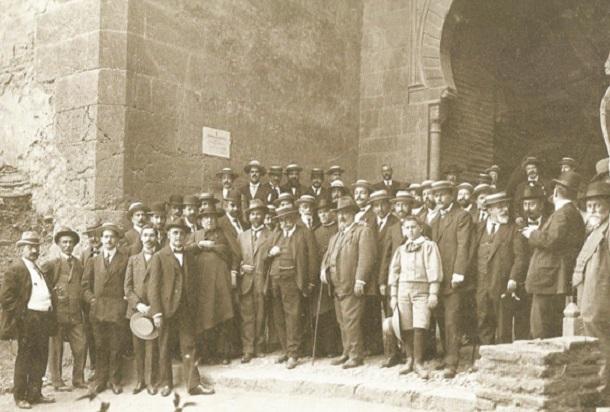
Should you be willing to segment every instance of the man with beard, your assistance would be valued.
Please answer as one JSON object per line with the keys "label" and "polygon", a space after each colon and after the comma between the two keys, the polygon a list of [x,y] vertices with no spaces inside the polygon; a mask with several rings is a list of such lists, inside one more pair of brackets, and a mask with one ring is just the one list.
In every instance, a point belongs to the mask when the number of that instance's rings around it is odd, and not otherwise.
{"label": "man with beard", "polygon": [[340,179],[336,179],[331,182],[329,187],[330,193],[330,198],[331,202],[336,204],[339,198],[343,196],[348,195],[348,191],[344,184]]}
{"label": "man with beard", "polygon": [[176,220],[181,219],[184,206],[183,201],[183,196],[175,194],[169,197],[168,206],[168,218],[167,220],[171,222]]}
{"label": "man with beard", "polygon": [[361,179],[352,184],[353,196],[355,202],[359,209],[355,216],[356,223],[366,225],[373,229],[375,224],[376,218],[369,203],[369,198],[371,190],[371,186],[368,181]]}
{"label": "man with beard", "polygon": [[422,198],[424,203],[424,207],[421,211],[421,213],[418,217],[420,221],[428,225],[430,225],[433,219],[437,216],[439,212],[434,195],[432,188],[433,181],[427,180],[422,183]]}
{"label": "man with beard", "polygon": [[439,207],[439,212],[432,222],[432,238],[437,244],[440,252],[443,271],[443,278],[440,291],[442,296],[440,300],[436,315],[438,317],[444,342],[445,354],[445,369],[443,373],[444,377],[450,379],[455,378],[459,360],[459,351],[462,335],[461,312],[463,292],[469,288],[468,267],[470,260],[470,247],[473,225],[471,216],[456,205],[455,198],[455,187],[448,181],[437,181],[432,186],[436,202]]}
{"label": "man with beard", "polygon": [[485,197],[493,193],[494,193],[494,189],[489,184],[485,183],[481,183],[474,188],[473,195],[476,201],[476,207],[477,213],[473,220],[475,224],[478,224],[486,221],[488,217],[488,213],[485,209]]}
{"label": "man with beard", "polygon": [[527,268],[528,260],[526,239],[521,235],[519,226],[510,222],[509,210],[510,199],[503,191],[486,197],[485,204],[490,218],[485,222],[480,223],[477,227],[473,245],[473,274],[477,273],[476,298],[478,334],[480,344],[485,345],[513,342],[513,319],[516,309],[521,303],[516,294],[518,285],[522,282]]}
{"label": "man with beard", "polygon": [[323,197],[329,197],[328,189],[322,186],[324,179],[324,173],[323,169],[319,168],[312,168],[310,177],[311,181],[311,185],[305,193],[314,197],[316,201]]}
{"label": "man with beard", "polygon": [[[408,187],[407,191],[412,197],[412,203],[411,201],[412,210],[410,214],[420,217],[422,210],[424,207],[422,195],[422,185],[418,183],[413,183]],[[420,219],[420,223],[424,221]]]}
{"label": "man with beard", "polygon": [[200,205],[200,202],[197,196],[190,195],[184,197],[184,203],[182,220],[184,224],[187,228],[187,233],[191,234],[195,232],[200,229],[197,218]]}
{"label": "man with beard", "polygon": [[526,291],[532,295],[532,303],[530,319],[531,334],[533,339],[561,336],[562,328],[563,311],[565,304],[565,298],[571,291],[570,283],[576,259],[584,241],[585,233],[585,226],[580,213],[573,202],[576,198],[580,182],[580,176],[574,172],[567,172],[554,179],[553,201],[555,210],[544,225],[538,229],[528,227],[524,228],[522,233],[528,240],[529,245],[533,250],[526,278]]}
{"label": "man with beard", "polygon": [[244,212],[244,220],[248,221],[245,211],[248,207],[249,204],[252,199],[259,199],[266,202],[270,194],[267,187],[261,183],[260,178],[266,174],[266,169],[262,166],[258,160],[251,160],[244,168],[244,172],[249,178],[249,183],[245,184],[239,191],[241,195],[241,208]]}
{"label": "man with beard", "polygon": [[234,188],[234,182],[238,176],[229,166],[220,170],[216,175],[220,180],[221,186],[220,198],[225,199],[228,195]]}
{"label": "man with beard", "polygon": [[473,217],[473,222],[478,214],[478,208],[472,200],[472,196],[474,189],[470,183],[464,182],[457,185],[457,196],[456,200],[459,206],[465,211],[469,213]]}
{"label": "man with beard", "polygon": [[604,358],[604,365],[601,371],[601,398],[606,406],[610,400],[610,307],[608,303],[610,299],[610,290],[607,286],[610,278],[610,245],[608,217],[610,213],[610,184],[602,181],[596,181],[588,185],[585,196],[586,206],[587,226],[589,234],[577,258],[572,285],[578,289],[578,304],[584,323],[586,333],[599,339],[601,352]]}
{"label": "man with beard", "polygon": [[[312,310],[313,316],[318,316],[318,346],[319,350],[317,353],[331,357],[337,356],[341,352],[340,343],[340,332],[335,313],[333,299],[327,284],[322,284],[317,278],[316,287],[311,295],[317,298],[311,302],[316,303]],[[315,229],[314,234],[317,246],[318,256],[319,262],[321,262],[327,250],[331,238],[338,230],[336,214],[331,208],[331,202],[326,198],[319,198],[317,205],[317,214],[321,224]],[[319,307],[317,302],[318,296],[320,300]]]}
{"label": "man with beard", "polygon": [[329,183],[331,183],[337,180],[341,180],[342,176],[345,171],[344,169],[337,165],[333,165],[327,170],[326,175],[327,173]]}
{"label": "man with beard", "polygon": [[140,252],[142,248],[142,244],[140,239],[141,229],[147,222],[149,210],[142,202],[135,202],[130,205],[127,213],[128,217],[132,223],[132,228],[125,233],[124,238],[126,250],[129,257]]}
{"label": "man with beard", "polygon": [[291,194],[296,200],[303,194],[307,191],[307,188],[300,183],[300,174],[302,169],[299,165],[295,164],[290,164],[285,168],[285,172],[287,177],[287,182],[281,188],[282,192],[287,192]]}
{"label": "man with beard", "polygon": [[395,196],[396,192],[403,187],[403,183],[393,180],[393,170],[391,166],[387,164],[383,164],[381,168],[382,181],[381,181],[374,185],[374,190],[385,190],[391,197]]}
{"label": "man with beard", "polygon": [[304,225],[308,230],[313,231],[317,227],[319,223],[316,215],[315,214],[315,207],[316,199],[313,195],[303,194],[296,202],[298,207],[300,218],[300,224]]}
{"label": "man with beard", "polygon": [[267,213],[265,214],[264,221],[264,225],[270,232],[274,232],[278,229],[278,225],[276,219],[276,207],[273,205],[267,205]]}
{"label": "man with beard", "polygon": [[166,246],[167,242],[167,234],[165,233],[166,217],[166,211],[164,202],[156,202],[152,204],[151,209],[149,213],[149,217],[150,223],[153,227],[155,229],[157,238],[156,241],[156,250],[159,250]]}
{"label": "man with beard", "polygon": [[[147,291],[150,261],[158,247],[156,229],[151,225],[145,225],[141,231],[141,240],[143,247],[141,252],[129,258],[125,276],[124,291],[127,302],[126,318],[131,319],[134,314],[138,313],[146,317],[150,316],[150,308]],[[133,390],[133,394],[139,393],[146,388],[150,395],[155,395],[157,391],[158,345],[157,339],[147,340],[141,339],[133,333],[132,338],[136,367],[136,385]]]}
{"label": "man with beard", "polygon": [[267,183],[262,185],[266,188],[268,192],[268,196],[266,200],[265,200],[267,204],[272,204],[277,198],[281,193],[281,182],[283,174],[283,167],[275,165],[270,167],[269,168],[268,173],[269,179]]}
{"label": "man with beard", "polygon": [[[549,195],[551,186],[548,182],[544,180],[540,174],[540,161],[536,157],[530,156],[522,162],[522,168],[526,176],[526,180],[516,185],[514,192],[517,196],[522,193],[523,193],[525,186],[533,186],[538,185],[543,190],[545,197]],[[515,209],[516,211],[521,201],[521,199],[517,197],[515,200]]]}
{"label": "man with beard", "polygon": [[330,240],[328,249],[323,259],[320,276],[322,283],[329,284],[334,297],[336,314],[340,327],[343,346],[343,353],[341,357],[332,361],[332,365],[342,365],[345,370],[363,365],[364,347],[362,320],[364,314],[367,290],[373,274],[376,258],[375,234],[371,228],[365,225],[359,224],[354,220],[359,207],[350,196],[340,198],[336,210],[338,216],[339,230]]}

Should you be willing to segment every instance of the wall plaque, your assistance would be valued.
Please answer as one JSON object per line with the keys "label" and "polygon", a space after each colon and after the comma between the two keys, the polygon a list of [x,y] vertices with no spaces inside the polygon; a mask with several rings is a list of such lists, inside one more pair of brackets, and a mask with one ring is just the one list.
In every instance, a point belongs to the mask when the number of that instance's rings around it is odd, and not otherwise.
{"label": "wall plaque", "polygon": [[202,142],[202,150],[203,154],[226,158],[230,158],[231,135],[229,131],[211,128],[207,127],[203,127]]}

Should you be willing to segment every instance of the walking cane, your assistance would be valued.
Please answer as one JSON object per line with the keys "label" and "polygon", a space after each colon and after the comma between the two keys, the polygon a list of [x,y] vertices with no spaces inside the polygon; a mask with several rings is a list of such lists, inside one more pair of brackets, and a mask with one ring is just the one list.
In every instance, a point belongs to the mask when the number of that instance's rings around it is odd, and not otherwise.
{"label": "walking cane", "polygon": [[321,305],[321,301],[323,288],[323,285],[320,281],[320,285],[319,290],[320,288],[318,299],[316,313],[316,317],[314,331],[313,343],[312,356],[312,366],[314,365],[315,359],[316,347],[318,330],[319,322],[319,314]]}

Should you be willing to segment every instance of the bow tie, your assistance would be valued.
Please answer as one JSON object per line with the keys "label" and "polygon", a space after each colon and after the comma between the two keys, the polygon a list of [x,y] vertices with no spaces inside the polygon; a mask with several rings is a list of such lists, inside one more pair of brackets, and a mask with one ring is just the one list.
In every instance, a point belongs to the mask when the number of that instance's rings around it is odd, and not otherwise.
{"label": "bow tie", "polygon": [[414,252],[420,250],[422,245],[421,243],[416,243],[412,241],[407,241],[406,246],[406,251],[409,252]]}

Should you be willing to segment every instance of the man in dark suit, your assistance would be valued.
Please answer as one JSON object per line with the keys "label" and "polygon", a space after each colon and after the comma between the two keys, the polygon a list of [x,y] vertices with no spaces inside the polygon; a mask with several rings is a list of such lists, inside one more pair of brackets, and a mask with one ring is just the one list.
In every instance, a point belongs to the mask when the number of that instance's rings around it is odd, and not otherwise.
{"label": "man in dark suit", "polygon": [[141,228],[147,223],[150,210],[141,202],[135,202],[129,206],[127,215],[132,223],[132,228],[125,233],[124,238],[126,250],[129,257],[140,252],[142,248],[140,237]]}
{"label": "man in dark suit", "polygon": [[276,209],[277,217],[280,223],[280,231],[274,233],[270,242],[271,246],[268,253],[269,277],[272,299],[274,324],[284,353],[276,362],[281,363],[286,362],[286,369],[292,369],[296,367],[303,335],[301,319],[303,297],[308,297],[315,284],[315,264],[309,256],[317,252],[309,250],[310,243],[304,227],[297,225],[298,210],[290,206]]}
{"label": "man in dark suit", "polygon": [[397,191],[404,188],[409,184],[404,184],[393,179],[393,170],[391,166],[387,164],[383,164],[381,170],[382,180],[373,186],[373,190],[377,191],[380,190],[385,190],[389,196],[394,197]]}
{"label": "man in dark suit", "polygon": [[[137,311],[144,316],[150,316],[150,308],[147,291],[150,261],[158,246],[156,229],[151,225],[145,225],[141,231],[141,240],[143,247],[141,252],[129,258],[125,276],[124,290],[127,303],[126,319],[130,319]],[[134,395],[140,392],[146,387],[149,394],[153,395],[157,393],[156,383],[158,364],[158,339],[144,340],[133,334],[132,338],[136,364],[136,385],[133,391]]]}
{"label": "man in dark suit", "polygon": [[486,183],[481,183],[474,187],[473,195],[476,207],[476,215],[473,216],[473,223],[478,224],[486,221],[488,217],[488,213],[485,208],[485,200],[486,196],[494,193],[494,188],[490,185]]}
{"label": "man in dark suit", "polygon": [[187,234],[191,234],[195,232],[201,228],[198,222],[198,216],[199,210],[201,203],[198,196],[192,195],[184,196],[183,215],[181,219],[184,224],[188,229]]}
{"label": "man in dark suit", "polygon": [[85,267],[82,279],[83,300],[91,306],[89,316],[92,323],[96,347],[96,376],[95,383],[91,389],[91,393],[98,393],[105,390],[109,380],[114,393],[118,394],[122,392],[120,381],[120,355],[124,338],[122,332],[126,307],[126,303],[124,299],[124,283],[125,273],[128,261],[128,255],[116,247],[123,231],[116,225],[111,223],[105,223],[100,227],[102,249],[99,255],[89,260]]}
{"label": "man in dark suit", "polygon": [[[552,184],[542,177],[540,170],[540,162],[535,156],[527,156],[521,165],[525,175],[525,180],[520,182],[514,186],[513,185],[515,198],[514,201],[515,208],[517,211],[521,201],[519,196],[524,190],[526,186],[539,186],[545,194],[545,198],[551,194]],[[510,196],[511,193],[507,191]]]}
{"label": "man in dark suit", "polygon": [[[244,172],[249,178],[249,182],[241,187],[239,190],[241,197],[241,210],[245,212],[249,205],[251,200],[258,199],[266,202],[270,195],[268,186],[261,183],[261,177],[266,174],[266,169],[256,160],[251,160],[244,168]],[[248,220],[246,215],[244,214],[244,220]]]}
{"label": "man in dark suit", "polygon": [[473,244],[473,267],[472,274],[476,273],[477,284],[476,291],[478,335],[480,343],[484,345],[503,343],[509,343],[513,341],[513,320],[515,309],[522,303],[516,295],[518,284],[523,281],[527,269],[528,257],[526,239],[521,235],[519,226],[511,222],[509,213],[510,199],[503,191],[486,197],[485,204],[490,218],[477,226]]}
{"label": "man in dark suit", "polygon": [[330,195],[328,189],[323,186],[324,177],[324,173],[323,169],[319,168],[312,168],[310,176],[311,182],[311,186],[306,190],[304,194],[310,195],[315,198],[316,202],[322,197],[327,197]]}
{"label": "man in dark suit", "polygon": [[234,185],[234,181],[238,178],[238,174],[234,172],[232,168],[226,167],[219,171],[216,175],[220,180],[221,186],[221,190],[218,197],[223,200],[231,191],[237,189]]}
{"label": "man in dark suit", "polygon": [[581,215],[574,202],[576,198],[580,182],[580,176],[574,172],[567,172],[560,175],[559,179],[554,179],[553,201],[555,210],[544,225],[539,230],[528,227],[523,229],[523,233],[533,251],[526,278],[526,291],[532,295],[532,304],[530,322],[532,338],[550,338],[562,335],[562,321],[566,295],[571,294],[571,280],[576,258],[583,244],[585,237],[585,226]]}
{"label": "man in dark suit", "polygon": [[283,168],[280,166],[274,165],[269,167],[268,174],[268,181],[262,185],[268,190],[268,197],[264,200],[268,204],[273,204],[273,203],[281,193],[281,182],[283,174]]}
{"label": "man in dark suit", "polygon": [[372,188],[369,182],[363,179],[360,179],[351,185],[355,202],[359,209],[355,215],[355,221],[359,224],[366,225],[371,228],[374,228],[376,221],[376,217],[372,210],[369,200],[371,189]]}
{"label": "man in dark suit", "polygon": [[147,289],[150,306],[149,312],[153,318],[155,327],[159,328],[159,380],[162,396],[168,396],[172,392],[173,382],[172,372],[170,336],[178,337],[183,366],[183,374],[188,392],[192,395],[209,394],[215,393],[212,388],[202,385],[195,358],[195,348],[196,332],[194,317],[198,310],[197,283],[200,275],[197,271],[196,259],[193,253],[185,250],[186,235],[187,229],[183,222],[169,222],[166,227],[169,243],[166,247],[153,255],[150,264],[149,282]]}
{"label": "man in dark suit", "polygon": [[69,342],[73,360],[72,371],[72,385],[76,388],[86,388],[84,377],[84,371],[86,355],[86,337],[83,322],[82,297],[81,283],[83,272],[83,265],[72,253],[80,238],[76,232],[69,228],[59,228],[54,237],[54,241],[61,251],[60,256],[47,262],[42,266],[42,270],[48,275],[51,282],[52,293],[58,328],[58,334],[51,338],[49,350],[49,366],[51,382],[55,390],[59,391],[67,389],[62,379],[62,364],[64,340]]}
{"label": "man in dark suit", "polygon": [[444,377],[450,379],[455,377],[459,360],[459,354],[462,332],[461,318],[462,292],[469,288],[468,269],[470,258],[470,246],[473,228],[472,218],[469,214],[461,209],[455,202],[455,187],[450,181],[436,181],[432,186],[436,203],[440,206],[438,215],[431,222],[432,238],[438,245],[441,257],[443,272],[443,280],[441,284],[442,297],[437,308],[436,315],[442,327],[441,331],[444,339],[445,355],[445,364]]}
{"label": "man in dark suit", "polygon": [[322,283],[328,284],[334,297],[336,314],[340,327],[343,346],[343,354],[338,358],[332,361],[332,365],[342,365],[345,370],[363,365],[364,349],[364,340],[362,326],[362,320],[364,315],[366,295],[377,283],[371,281],[375,267],[377,249],[375,245],[375,234],[372,228],[355,222],[355,215],[359,208],[351,197],[345,196],[340,198],[336,210],[338,216],[339,230],[330,240],[328,248],[322,263],[320,275]]}
{"label": "man in dark suit", "polygon": [[151,205],[149,216],[150,223],[156,231],[157,237],[156,242],[157,240],[156,250],[159,250],[166,246],[167,242],[167,235],[165,232],[165,227],[167,220],[166,216],[165,202],[156,202]]}
{"label": "man in dark suit", "polygon": [[183,201],[183,195],[174,194],[170,196],[168,202],[168,216],[167,220],[171,221],[180,219],[182,216],[183,206],[184,208]]}
{"label": "man in dark suit", "polygon": [[34,403],[53,403],[55,399],[42,395],[42,379],[44,375],[48,358],[49,336],[56,334],[55,315],[53,310],[50,280],[35,263],[39,256],[40,238],[36,232],[27,231],[23,233],[17,245],[20,249],[21,258],[8,268],[4,274],[0,295],[0,304],[2,308],[0,323],[0,337],[5,340],[17,339],[18,348],[15,362],[13,396],[17,407],[21,409],[31,409]]}
{"label": "man in dark suit", "polygon": [[471,215],[474,222],[478,214],[478,208],[475,199],[471,198],[473,197],[474,187],[470,183],[464,182],[456,186],[457,194],[456,201],[460,207]]}
{"label": "man in dark suit", "polygon": [[299,165],[295,164],[289,164],[285,169],[285,173],[287,177],[287,181],[281,188],[281,192],[287,192],[291,193],[294,198],[297,199],[307,191],[306,187],[300,183],[300,174],[302,169]]}

